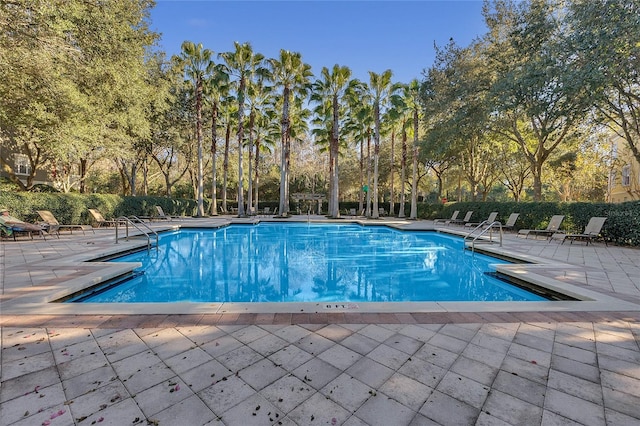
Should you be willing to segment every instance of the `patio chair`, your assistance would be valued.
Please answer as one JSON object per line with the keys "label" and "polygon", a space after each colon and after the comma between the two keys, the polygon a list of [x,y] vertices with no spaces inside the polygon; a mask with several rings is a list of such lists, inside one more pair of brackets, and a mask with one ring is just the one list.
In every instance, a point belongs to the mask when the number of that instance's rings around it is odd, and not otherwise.
{"label": "patio chair", "polygon": [[157,212],[157,216],[153,217],[152,219],[166,220],[170,221],[174,218],[179,218],[179,216],[173,216],[165,214],[165,213],[162,207],[158,205],[154,205]]}
{"label": "patio chair", "polygon": [[51,212],[47,210],[38,210],[36,211],[43,221],[46,226],[47,232],[50,233],[55,232],[59,237],[59,231],[62,229],[69,229],[70,233],[72,233],[74,229],[80,229],[85,235],[85,228],[90,228],[93,232],[93,228],[88,226],[77,224],[74,225],[70,224],[60,224],[59,222]]}
{"label": "patio chair", "polygon": [[[585,241],[587,246],[591,242],[596,238],[600,236],[603,225],[607,218],[605,217],[591,217],[583,232],[584,233],[554,233],[551,239],[560,239],[562,244],[567,240],[571,240],[571,245],[574,240],[578,240]],[[607,245],[606,239],[604,244]]]}
{"label": "patio chair", "polygon": [[503,230],[507,231],[515,229],[515,224],[519,216],[519,213],[512,213],[509,217],[507,221],[502,227]]}
{"label": "patio chair", "polygon": [[468,211],[463,219],[456,219],[452,220],[450,219],[446,221],[445,220],[445,225],[453,224],[456,225],[464,225],[469,222],[470,222],[473,212],[474,211]]}
{"label": "patio chair", "polygon": [[481,222],[469,222],[465,223],[466,228],[467,227],[476,226],[483,224],[487,224],[487,225],[492,223],[495,222],[498,214],[498,212],[491,212],[486,220],[485,220]]}
{"label": "patio chair", "polygon": [[518,237],[523,236],[527,239],[530,235],[534,235],[536,238],[540,235],[544,236],[548,239],[554,234],[558,232],[561,224],[564,218],[564,215],[554,215],[550,220],[547,228],[543,229],[523,229],[519,230],[517,235]]}
{"label": "patio chair", "polygon": [[445,223],[444,222],[452,220],[456,220],[458,215],[459,215],[459,210],[455,210],[452,215],[451,218],[448,219],[444,218],[440,218],[434,219],[434,224],[441,222]]}
{"label": "patio chair", "polygon": [[34,232],[35,233],[41,236],[46,242],[46,238],[44,234],[45,229],[42,226],[25,222],[10,215],[7,210],[2,210],[0,213],[0,238],[5,237],[12,237],[15,242],[16,240],[16,234],[28,234],[32,240]]}
{"label": "patio chair", "polygon": [[92,208],[88,209],[96,224],[96,227],[110,226],[118,224],[122,224],[126,222],[124,221],[110,220],[105,219],[103,215],[96,209],[90,209]]}

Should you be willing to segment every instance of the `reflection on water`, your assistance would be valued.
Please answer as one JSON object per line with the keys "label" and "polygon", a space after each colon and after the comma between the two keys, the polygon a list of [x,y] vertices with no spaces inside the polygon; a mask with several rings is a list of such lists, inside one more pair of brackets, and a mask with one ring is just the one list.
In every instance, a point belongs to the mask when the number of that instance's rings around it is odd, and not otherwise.
{"label": "reflection on water", "polygon": [[543,300],[539,297],[485,275],[489,264],[501,262],[478,254],[474,256],[463,250],[461,240],[428,232],[402,232],[378,226],[307,224],[274,224],[264,223],[256,226],[238,225],[215,230],[185,230],[161,236],[159,250],[132,254],[117,261],[142,261],[144,274],[95,297],[89,302],[168,302],[177,301],[210,302],[368,301],[492,301]]}

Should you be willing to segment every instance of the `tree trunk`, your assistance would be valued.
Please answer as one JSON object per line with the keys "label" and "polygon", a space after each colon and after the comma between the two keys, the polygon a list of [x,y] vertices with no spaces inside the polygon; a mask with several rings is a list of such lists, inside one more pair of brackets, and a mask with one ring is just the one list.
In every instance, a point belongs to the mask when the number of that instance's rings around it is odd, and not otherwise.
{"label": "tree trunk", "polygon": [[204,204],[203,200],[204,196],[203,187],[203,143],[202,120],[202,98],[203,84],[199,77],[196,83],[196,116],[197,150],[197,217],[204,217]]}
{"label": "tree trunk", "polygon": [[403,125],[402,138],[402,145],[401,168],[401,179],[400,200],[400,204],[399,213],[398,217],[403,218],[405,217],[405,189],[406,169],[407,147],[407,133]]}
{"label": "tree trunk", "polygon": [[280,216],[286,216],[288,212],[288,170],[287,166],[288,160],[287,136],[289,133],[290,118],[289,117],[290,89],[285,86],[283,90],[283,105],[281,125],[281,165],[280,188],[279,213]]}
{"label": "tree trunk", "polygon": [[371,209],[371,192],[372,188],[371,181],[371,136],[369,131],[367,137],[367,183],[368,189],[366,195],[366,217],[371,217],[372,212]]}
{"label": "tree trunk", "polygon": [[363,211],[364,207],[364,194],[363,190],[364,184],[364,140],[360,140],[360,172],[359,201],[358,214]]}
{"label": "tree trunk", "polygon": [[394,188],[394,161],[395,139],[395,129],[392,129],[391,140],[391,153],[390,176],[390,191],[389,212],[389,216],[395,216]]}
{"label": "tree trunk", "polygon": [[414,107],[413,116],[414,140],[413,152],[412,175],[411,205],[410,219],[417,220],[417,179],[418,157],[418,141],[419,119],[418,109]]}
{"label": "tree trunk", "polygon": [[255,193],[254,200],[254,209],[256,213],[259,211],[259,203],[258,199],[259,195],[259,172],[260,150],[260,138],[256,138],[255,155],[255,165],[254,169],[255,177],[254,181],[255,183],[254,189]]}
{"label": "tree trunk", "polygon": [[332,176],[333,184],[331,187],[331,210],[329,215],[334,218],[339,218],[339,197],[338,166],[339,144],[339,108],[338,95],[334,93],[332,102],[333,118],[331,137],[331,146],[333,166]]}
{"label": "tree trunk", "polygon": [[223,210],[226,214],[229,211],[227,205],[228,181],[229,156],[230,144],[231,122],[230,124],[230,120],[227,124],[225,138],[225,149],[223,163],[223,194],[222,204]]}
{"label": "tree trunk", "polygon": [[380,133],[380,110],[377,102],[374,106],[375,132],[374,135],[374,184],[373,205],[373,209],[372,216],[375,220],[379,218],[378,195],[378,169],[379,155]]}
{"label": "tree trunk", "polygon": [[211,216],[217,216],[217,186],[216,165],[217,143],[217,115],[218,113],[217,102],[213,102],[212,109],[212,113],[211,146],[212,170],[211,199],[212,197],[210,212]]}
{"label": "tree trunk", "polygon": [[242,217],[245,216],[243,191],[243,150],[244,128],[244,99],[245,83],[244,76],[240,78],[238,93],[238,171],[238,194],[237,198],[238,204],[238,217]]}
{"label": "tree trunk", "polygon": [[253,157],[253,130],[255,119],[255,112],[252,110],[250,113],[249,121],[248,138],[248,181],[247,204],[247,213],[251,215],[253,204],[253,181],[252,177]]}

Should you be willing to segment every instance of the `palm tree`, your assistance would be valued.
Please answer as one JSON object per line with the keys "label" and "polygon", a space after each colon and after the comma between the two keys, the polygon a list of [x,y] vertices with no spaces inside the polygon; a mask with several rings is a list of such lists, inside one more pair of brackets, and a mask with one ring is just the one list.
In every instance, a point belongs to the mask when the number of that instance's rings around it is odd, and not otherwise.
{"label": "palm tree", "polygon": [[417,219],[417,176],[419,149],[418,138],[420,113],[420,85],[417,79],[413,79],[408,86],[408,91],[411,96],[405,97],[405,100],[412,111],[413,133],[414,142],[413,145],[412,172],[411,203],[410,219],[415,220]]}
{"label": "palm tree", "polygon": [[373,103],[373,110],[375,127],[374,128],[374,179],[373,206],[372,218],[379,218],[378,195],[378,178],[379,148],[380,150],[381,111],[385,111],[397,86],[391,83],[392,74],[392,70],[387,70],[380,74],[369,71],[370,81],[369,86],[371,91],[371,95]]}
{"label": "palm tree", "polygon": [[[248,180],[247,203],[247,208],[250,212],[253,208],[253,188],[254,180],[252,176],[254,144],[254,137],[256,134],[256,117],[265,106],[271,102],[271,87],[264,86],[264,79],[260,77],[254,81],[249,81],[247,85],[247,95],[249,115],[248,126]],[[253,210],[257,212],[257,204]]]}
{"label": "palm tree", "polygon": [[290,130],[291,122],[290,113],[291,97],[306,98],[310,85],[310,78],[312,74],[310,65],[303,62],[300,53],[281,49],[280,54],[278,59],[270,59],[269,62],[272,80],[275,86],[282,88],[281,145],[282,147],[281,158],[280,194],[279,211],[281,216],[287,216],[289,209],[289,170],[290,148]]}
{"label": "palm tree", "polygon": [[236,89],[238,112],[238,129],[237,133],[238,143],[238,217],[245,216],[243,190],[243,159],[244,119],[245,100],[247,81],[257,74],[260,74],[263,70],[261,65],[264,60],[264,56],[258,53],[254,53],[250,43],[242,43],[234,42],[235,51],[221,53],[220,55],[224,60],[228,68],[230,74],[236,77]]}
{"label": "palm tree", "polygon": [[325,66],[321,72],[321,79],[318,79],[314,84],[312,99],[320,104],[329,106],[332,115],[330,143],[330,171],[331,169],[330,182],[329,216],[334,217],[339,217],[339,206],[338,199],[339,195],[338,174],[338,165],[340,126],[340,118],[341,100],[349,90],[353,89],[356,84],[356,80],[351,80],[351,70],[345,66],[340,66],[335,64],[330,72]]}
{"label": "palm tree", "polygon": [[204,81],[215,65],[211,59],[213,52],[208,49],[203,49],[202,43],[196,44],[186,40],[182,45],[182,50],[181,57],[185,75],[192,81],[195,91],[196,123],[197,151],[198,174],[197,179],[197,217],[204,217],[203,186],[203,145],[202,122],[202,102]]}
{"label": "palm tree", "polygon": [[217,138],[218,116],[221,100],[228,95],[229,87],[229,77],[224,68],[218,65],[213,69],[211,74],[205,83],[204,94],[211,107],[211,150],[212,172],[211,195],[212,200],[210,212],[211,215],[217,215],[217,186],[216,165],[217,143]]}

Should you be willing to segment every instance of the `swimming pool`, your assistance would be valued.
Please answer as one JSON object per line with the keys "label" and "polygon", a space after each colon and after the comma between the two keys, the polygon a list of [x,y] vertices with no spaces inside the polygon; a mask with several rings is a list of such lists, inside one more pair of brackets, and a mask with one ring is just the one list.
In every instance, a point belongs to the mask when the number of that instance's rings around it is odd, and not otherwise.
{"label": "swimming pool", "polygon": [[293,223],[287,224],[261,223],[257,225],[233,225],[217,229],[185,229],[161,235],[158,250],[142,251],[121,257],[113,261],[142,262],[138,275],[125,281],[70,300],[95,303],[176,302],[375,302],[426,301],[540,301],[546,299],[488,275],[493,270],[489,265],[505,261],[463,250],[462,239],[432,232],[400,231],[383,226],[342,225]]}

